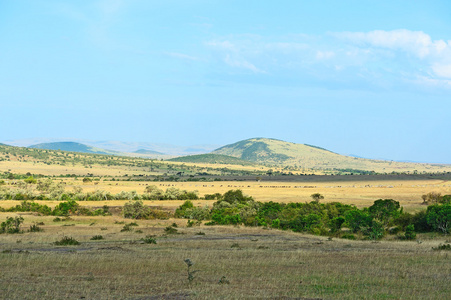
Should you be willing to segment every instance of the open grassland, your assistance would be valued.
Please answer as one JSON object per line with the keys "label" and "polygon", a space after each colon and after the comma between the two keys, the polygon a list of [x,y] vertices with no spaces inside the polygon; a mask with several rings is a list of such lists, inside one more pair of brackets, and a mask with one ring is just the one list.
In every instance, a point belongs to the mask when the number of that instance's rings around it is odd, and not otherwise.
{"label": "open grassland", "polygon": [[[23,231],[36,224],[45,231],[16,234],[0,234],[0,299],[268,299],[448,299],[451,293],[449,251],[436,251],[431,248],[450,242],[450,237],[435,233],[417,234],[417,241],[402,241],[390,234],[380,242],[365,241],[363,233],[357,233],[359,241],[324,237],[260,227],[207,226],[203,225],[187,227],[187,219],[141,220],[123,219],[120,210],[128,200],[108,200],[104,201],[77,201],[82,206],[92,208],[110,207],[111,216],[72,216],[68,217],[40,216],[36,213],[0,213],[1,223],[8,217],[24,217]],[[199,197],[238,189],[260,202],[310,202],[312,193],[321,193],[325,198],[320,202],[338,202],[355,205],[360,208],[370,206],[378,199],[395,199],[410,213],[426,209],[420,196],[432,192],[451,195],[451,174],[404,175],[294,176],[286,174],[268,175],[266,167],[235,166],[233,173],[223,166],[154,161],[110,156],[97,156],[59,152],[36,151],[18,155],[3,154],[0,169],[3,177],[1,189],[16,189],[31,190],[39,194],[36,183],[24,183],[27,173],[49,175],[55,185],[63,186],[61,193],[77,191],[85,193],[103,191],[115,194],[134,191],[142,195],[148,186],[153,185],[162,190],[170,188],[198,192]],[[144,205],[171,211],[183,204],[184,200],[143,200]],[[74,246],[58,246],[53,243],[69,236],[82,244]],[[20,204],[19,200],[1,200],[0,207],[8,208]],[[174,181],[152,181],[147,176],[175,176]],[[212,206],[215,200],[192,200],[194,206]],[[194,276],[190,282],[184,260],[189,258],[194,264],[190,270]],[[199,177],[205,172],[209,174],[204,181],[185,181],[191,175]],[[38,204],[45,204],[53,208],[63,201],[37,200]],[[169,234],[167,229],[173,223],[177,224],[176,233]],[[122,231],[129,222],[136,222],[138,226],[128,227],[129,231]],[[221,181],[213,181],[215,175],[221,177]],[[22,175],[13,179],[7,175]],[[95,235],[103,239],[92,240]],[[67,174],[76,176],[60,177]]]}
{"label": "open grassland", "polygon": [[[43,232],[1,235],[0,244],[0,298],[7,299],[252,299],[448,299],[451,292],[450,280],[449,255],[446,251],[431,250],[448,238],[440,235],[427,235],[420,237],[423,243],[394,241],[377,242],[340,240],[276,230],[266,230],[259,228],[211,226],[198,226],[187,228],[185,220],[152,220],[140,221],[133,231],[121,232],[123,219],[119,217],[75,217],[63,222],[52,222],[53,217],[41,217],[29,214],[22,214],[25,220],[24,229],[36,222],[44,222]],[[51,244],[64,236],[72,237],[82,244],[76,246],[58,246]],[[184,261],[187,257],[194,263],[190,271],[197,270],[192,281],[188,281],[187,266]],[[165,228],[174,222],[178,223],[177,234],[165,234]],[[149,234],[155,237],[157,244],[146,244],[140,240]],[[103,235],[103,240],[90,240],[94,235]],[[1,213],[0,218],[14,215]]]}
{"label": "open grassland", "polygon": [[[124,191],[135,191],[142,194],[147,186],[154,185],[163,190],[173,187],[189,191],[197,191],[202,198],[205,194],[224,193],[232,189],[240,189],[247,195],[251,196],[257,201],[266,202],[270,201],[283,203],[298,202],[312,202],[311,194],[320,192],[325,198],[320,202],[340,202],[346,204],[353,204],[360,208],[371,206],[376,199],[393,199],[400,202],[406,211],[413,212],[424,208],[421,196],[430,192],[437,192],[443,195],[451,193],[451,181],[438,179],[406,180],[384,180],[350,181],[312,182],[268,182],[246,181],[194,182],[164,182],[104,181],[85,183],[80,179],[64,178],[66,191],[70,191],[77,187],[81,187],[85,193],[99,190],[103,190],[115,194]],[[166,207],[174,210],[185,201],[179,200],[150,200],[144,201],[145,205]],[[127,201],[117,200],[109,200],[107,201],[83,201],[79,203],[84,206],[121,206]],[[212,205],[213,200],[192,200],[196,206]],[[0,201],[0,206],[6,208],[16,205],[18,201],[12,200],[8,201]],[[39,203],[54,207],[59,201],[39,201]]]}
{"label": "open grassland", "polygon": [[[98,190],[103,190],[115,194],[125,191],[135,191],[142,194],[147,186],[154,185],[163,190],[173,187],[189,191],[197,191],[202,198],[205,194],[224,193],[232,189],[240,189],[247,195],[251,196],[257,201],[266,202],[270,201],[283,203],[298,202],[312,202],[311,194],[320,192],[325,198],[320,202],[340,202],[346,204],[353,204],[360,208],[371,206],[376,199],[393,199],[400,202],[406,211],[414,212],[425,208],[422,202],[421,196],[430,192],[437,192],[443,195],[451,194],[451,181],[438,179],[418,180],[343,181],[323,182],[259,182],[255,181],[187,182],[164,182],[104,181],[85,183],[80,179],[67,178],[63,180],[66,191],[71,191],[76,187],[81,187],[84,192],[92,192]],[[185,201],[179,200],[145,200],[144,204],[152,206],[161,206],[174,210]],[[122,200],[109,200],[105,201],[81,201],[79,205],[97,207],[104,205],[113,206],[121,206],[128,201]],[[13,200],[1,200],[0,207],[8,208],[16,205],[20,202]],[[193,200],[194,205],[199,206],[212,205],[213,200]],[[54,208],[58,201],[36,201]]]}

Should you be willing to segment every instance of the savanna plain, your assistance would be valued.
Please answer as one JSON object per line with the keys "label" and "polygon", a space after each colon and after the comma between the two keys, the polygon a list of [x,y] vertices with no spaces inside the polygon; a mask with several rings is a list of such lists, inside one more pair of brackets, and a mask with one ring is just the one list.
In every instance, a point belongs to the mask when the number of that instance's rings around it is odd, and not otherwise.
{"label": "savanna plain", "polygon": [[[220,221],[212,222],[213,217],[204,219],[190,219],[175,212],[186,203],[187,199],[149,199],[144,197],[139,200],[127,199],[102,199],[77,201],[77,205],[89,213],[77,213],[73,207],[62,213],[44,213],[40,211],[13,211],[14,207],[23,203],[23,199],[0,199],[0,222],[10,219],[20,220],[19,233],[0,233],[0,299],[449,299],[451,292],[451,252],[447,247],[451,242],[451,238],[446,231],[417,232],[413,239],[400,239],[398,234],[389,234],[392,224],[381,229],[386,233],[376,237],[359,232],[352,233],[349,228],[339,228],[340,233],[332,234],[311,230],[297,232],[257,220],[258,226],[248,226],[245,221],[223,225]],[[345,205],[352,205],[363,211],[379,199],[394,199],[405,212],[413,215],[429,207],[422,195],[432,194],[451,195],[451,180],[448,174],[398,175],[274,176],[265,176],[268,168],[263,167],[242,175],[226,174],[213,166],[197,164],[165,163],[164,176],[180,176],[177,180],[163,180],[155,174],[157,180],[146,180],[155,171],[148,167],[142,168],[138,164],[113,166],[95,163],[89,164],[54,165],[37,161],[12,158],[1,161],[3,190],[20,188],[33,192],[38,186],[30,177],[59,183],[63,194],[79,193],[144,194],[151,190],[172,188],[195,193],[198,197],[189,200],[194,207],[211,209],[218,199],[207,200],[209,195],[239,190],[256,201],[264,203],[276,202],[285,205],[292,203],[311,203],[313,193],[323,196],[316,205],[339,202]],[[139,201],[142,207],[164,213],[164,217],[132,218],[124,213],[124,205]],[[29,201],[56,211],[66,199],[43,198]],[[194,167],[199,176],[187,177],[201,180],[186,181],[180,173],[181,165]],[[246,172],[247,167],[237,166],[237,172]],[[91,213],[100,209],[109,212],[102,214]]]}

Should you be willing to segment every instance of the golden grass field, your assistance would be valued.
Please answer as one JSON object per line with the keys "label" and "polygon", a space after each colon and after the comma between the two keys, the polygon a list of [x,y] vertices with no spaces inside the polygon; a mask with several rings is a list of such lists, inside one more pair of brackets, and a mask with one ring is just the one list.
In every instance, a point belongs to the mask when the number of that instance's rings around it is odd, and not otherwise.
{"label": "golden grass field", "polygon": [[[121,232],[122,224],[116,224],[121,221],[130,222],[118,216],[104,217],[76,217],[64,222],[52,222],[53,217],[39,217],[29,214],[21,214],[25,220],[24,229],[34,222],[44,222],[44,232],[2,235],[0,241],[0,299],[7,299],[448,299],[451,292],[448,253],[431,249],[450,238],[442,236],[420,236],[421,242],[384,241],[376,243],[365,241],[353,241],[314,236],[283,231],[258,228],[213,226],[199,226],[187,228],[185,220],[137,220],[138,225],[133,232]],[[77,246],[57,246],[52,243],[67,235],[82,243]],[[188,281],[187,266],[183,261],[188,258],[195,262],[190,271],[198,270],[192,282]],[[165,234],[164,228],[174,222],[178,224],[178,234]],[[157,244],[144,244],[139,240],[148,235],[155,236]],[[89,240],[93,235],[102,235],[104,240]],[[218,283],[224,276],[228,283]],[[0,218],[14,215],[1,213]]]}
{"label": "golden grass field", "polygon": [[[246,195],[250,195],[257,201],[266,202],[270,201],[287,203],[292,202],[309,202],[313,199],[309,196],[314,193],[320,193],[325,196],[324,202],[341,202],[347,204],[353,204],[360,208],[370,206],[378,199],[393,199],[400,202],[408,212],[423,209],[421,195],[434,191],[444,194],[451,194],[451,181],[435,179],[423,180],[363,181],[310,182],[273,182],[241,181],[201,182],[141,182],[125,181],[117,182],[103,181],[97,184],[91,183],[85,184],[80,180],[66,179],[66,189],[70,190],[75,186],[80,186],[86,192],[99,189],[108,191],[112,193],[118,193],[122,191],[135,191],[139,193],[144,193],[145,187],[149,185],[154,185],[163,190],[172,187],[190,191],[197,190],[202,198],[205,194],[224,193],[232,189],[241,189]],[[146,204],[176,208],[184,202],[171,200],[161,201],[145,201]],[[105,201],[97,202],[80,204],[85,205],[123,205],[124,201]],[[213,204],[212,200],[195,200],[194,204],[203,206]]]}
{"label": "golden grass field", "polygon": [[[224,193],[232,189],[241,189],[246,195],[250,195],[257,201],[266,202],[270,201],[287,203],[292,202],[309,202],[313,199],[309,196],[314,193],[321,193],[326,198],[321,202],[341,202],[347,204],[353,204],[360,208],[371,206],[376,199],[393,199],[400,202],[406,211],[413,212],[424,208],[422,202],[421,195],[431,192],[438,192],[444,195],[451,194],[451,181],[435,179],[423,180],[361,181],[315,182],[268,182],[246,181],[198,182],[165,182],[101,181],[97,183],[83,183],[81,179],[70,179],[63,179],[66,184],[66,190],[71,191],[75,185],[81,187],[84,192],[99,190],[104,190],[115,194],[124,191],[134,191],[143,194],[147,185],[154,185],[163,190],[172,187],[190,191],[198,191],[202,198],[205,194]],[[146,205],[167,207],[173,209],[181,205],[184,201],[178,200],[144,201]],[[100,206],[104,205],[115,206],[121,206],[127,201],[123,200],[111,200],[107,201],[93,201],[79,202],[85,206]],[[198,206],[212,205],[214,201],[208,200],[194,200],[193,203]],[[17,201],[0,201],[0,206],[6,208],[16,205]],[[58,201],[38,201],[52,207],[56,205]]]}

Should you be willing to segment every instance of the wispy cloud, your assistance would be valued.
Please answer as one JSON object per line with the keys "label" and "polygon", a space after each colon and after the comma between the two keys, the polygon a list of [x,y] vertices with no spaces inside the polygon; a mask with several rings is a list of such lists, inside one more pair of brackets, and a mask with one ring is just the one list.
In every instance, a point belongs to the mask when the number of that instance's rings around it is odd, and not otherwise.
{"label": "wispy cloud", "polygon": [[361,47],[376,47],[390,49],[395,51],[399,50],[404,52],[413,54],[420,58],[423,58],[430,55],[439,55],[448,49],[449,50],[450,45],[446,42],[442,40],[433,41],[429,35],[421,31],[412,31],[404,29],[388,31],[377,30],[369,32],[350,32],[332,33],[332,35],[348,42],[353,43]]}
{"label": "wispy cloud", "polygon": [[200,61],[201,59],[197,57],[188,55],[186,54],[174,52],[166,52],[165,54],[172,57],[185,60],[194,61]]}
{"label": "wispy cloud", "polygon": [[225,59],[224,60],[229,66],[241,68],[249,70],[255,73],[266,73],[255,66],[255,65],[245,60],[241,59],[233,58],[229,55],[226,55]]}
{"label": "wispy cloud", "polygon": [[296,77],[317,78],[318,83],[325,80],[343,83],[361,82],[365,79],[368,85],[383,86],[392,86],[410,84],[419,84],[439,86],[449,88],[451,76],[451,41],[432,39],[430,35],[420,31],[412,31],[405,29],[388,31],[378,30],[367,32],[333,32],[320,36],[309,36],[305,35],[270,37],[266,36],[247,35],[229,36],[209,41],[205,45],[220,57],[228,67],[247,69],[257,73],[263,73]]}

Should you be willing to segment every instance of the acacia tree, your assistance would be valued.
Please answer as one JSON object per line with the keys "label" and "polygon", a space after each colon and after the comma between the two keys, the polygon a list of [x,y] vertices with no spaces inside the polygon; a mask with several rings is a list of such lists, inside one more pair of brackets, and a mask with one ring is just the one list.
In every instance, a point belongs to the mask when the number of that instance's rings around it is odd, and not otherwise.
{"label": "acacia tree", "polygon": [[315,193],[311,195],[311,197],[315,202],[319,203],[319,201],[324,199],[324,196],[319,193]]}

